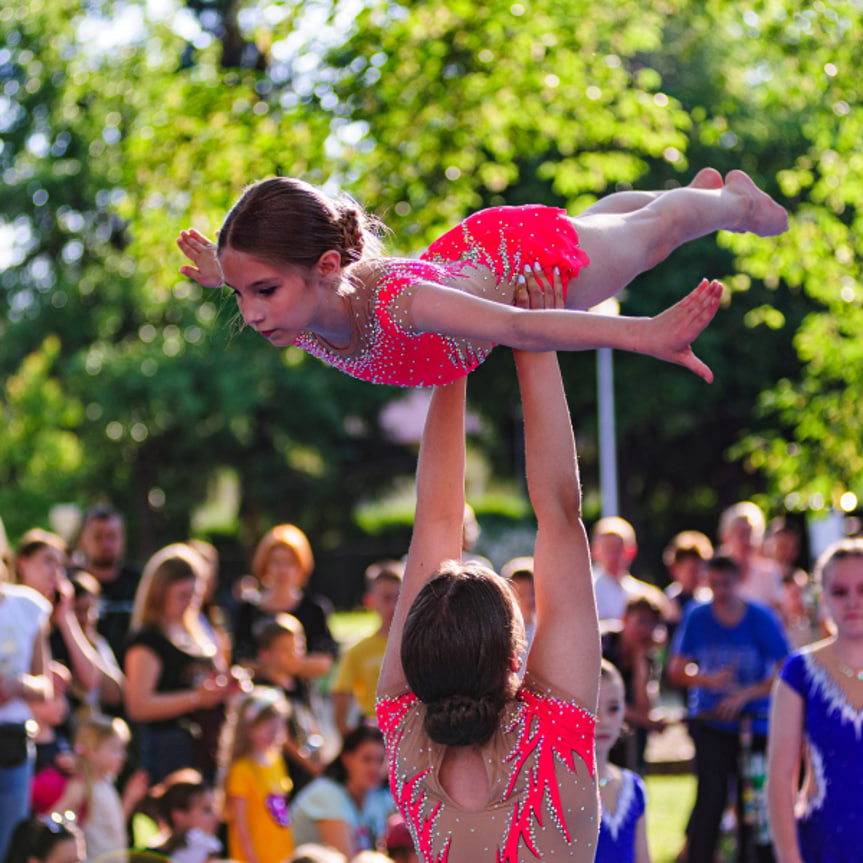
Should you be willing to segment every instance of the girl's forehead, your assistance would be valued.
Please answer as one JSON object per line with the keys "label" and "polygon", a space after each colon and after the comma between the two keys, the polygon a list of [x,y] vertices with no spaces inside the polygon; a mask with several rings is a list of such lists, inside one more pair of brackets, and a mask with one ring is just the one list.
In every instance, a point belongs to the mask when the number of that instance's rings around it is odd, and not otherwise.
{"label": "girl's forehead", "polygon": [[824,575],[825,582],[829,583],[836,580],[849,581],[863,580],[863,556],[851,555],[834,560],[825,570]]}
{"label": "girl's forehead", "polygon": [[75,836],[59,842],[53,847],[46,859],[45,863],[77,863],[84,858],[83,850]]}
{"label": "girl's forehead", "polygon": [[622,680],[616,675],[603,674],[600,678],[600,694],[611,697],[624,693],[624,686]]}
{"label": "girl's forehead", "polygon": [[169,589],[173,588],[177,590],[194,589],[197,579],[194,575],[189,577],[177,580],[168,585]]}
{"label": "girl's forehead", "polygon": [[29,554],[21,557],[20,559],[25,562],[29,560],[48,560],[54,562],[63,562],[64,557],[60,551],[52,546],[48,545],[41,545]]}

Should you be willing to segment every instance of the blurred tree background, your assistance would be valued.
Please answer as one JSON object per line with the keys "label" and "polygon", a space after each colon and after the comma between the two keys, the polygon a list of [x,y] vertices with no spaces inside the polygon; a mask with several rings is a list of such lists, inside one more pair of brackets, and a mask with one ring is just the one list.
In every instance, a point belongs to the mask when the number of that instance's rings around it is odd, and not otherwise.
{"label": "blurred tree background", "polygon": [[[247,548],[273,523],[292,520],[305,528],[334,573],[404,549],[415,448],[384,434],[380,410],[406,393],[351,380],[293,349],[276,352],[236,325],[233,300],[180,279],[174,237],[189,224],[212,233],[245,183],[272,174],[290,174],[352,194],[391,226],[388,251],[412,255],[466,214],[482,206],[539,202],[580,210],[616,188],[665,188],[688,181],[699,167],[743,168],[792,211],[791,231],[777,240],[725,234],[691,244],[633,284],[621,299],[624,314],[654,314],[694,286],[702,275],[724,279],[728,291],[718,318],[696,347],[717,374],[714,386],[643,357],[615,355],[621,514],[634,523],[643,548],[636,571],[658,575],[658,550],[676,530],[696,527],[712,535],[722,506],[753,496],[770,512],[821,510],[863,495],[860,444],[863,381],[859,209],[863,179],[860,126],[863,9],[857,2],[672,2],[509,0],[271,2],[267,0],[34,1],[0,8],[0,303],[0,513],[12,538],[34,524],[46,524],[53,503],[110,500],[128,516],[134,556],[191,533],[226,536]],[[472,439],[470,492],[484,526],[525,512],[520,482],[518,403],[511,357],[501,348],[472,377],[469,398],[481,425]],[[565,356],[564,371],[581,445],[589,517],[598,515],[595,357]],[[375,536],[383,521],[400,529]]]}

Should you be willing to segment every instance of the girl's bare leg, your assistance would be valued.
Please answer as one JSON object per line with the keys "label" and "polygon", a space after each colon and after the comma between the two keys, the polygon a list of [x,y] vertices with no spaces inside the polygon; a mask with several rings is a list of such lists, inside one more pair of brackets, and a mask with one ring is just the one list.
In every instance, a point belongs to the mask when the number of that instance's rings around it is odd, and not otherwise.
{"label": "girl's bare leg", "polygon": [[[631,190],[632,191],[616,192],[602,198],[583,211],[578,218],[582,219],[586,216],[591,216],[601,214],[621,214],[628,213],[646,206],[670,190],[653,190],[649,191]],[[722,187],[723,181],[720,173],[712,168],[705,168],[698,172],[689,185],[689,188],[717,189]]]}
{"label": "girl's bare leg", "polygon": [[[741,171],[731,171],[722,186],[695,184],[661,193],[639,208],[622,212],[597,210],[595,205],[571,220],[579,234],[580,247],[589,255],[592,263],[567,285],[567,308],[586,309],[616,294],[639,274],[656,265],[682,244],[715,231],[752,232],[762,236],[776,235],[786,231],[788,218],[786,210],[756,187],[752,180]],[[710,183],[714,181],[714,172],[703,177]]]}

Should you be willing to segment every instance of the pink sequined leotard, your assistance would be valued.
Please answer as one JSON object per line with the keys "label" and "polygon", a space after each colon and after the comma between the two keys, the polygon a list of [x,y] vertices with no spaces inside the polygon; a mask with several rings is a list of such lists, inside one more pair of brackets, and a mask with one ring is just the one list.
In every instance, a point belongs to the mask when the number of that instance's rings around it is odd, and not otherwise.
{"label": "pink sequined leotard", "polygon": [[476,810],[463,809],[451,799],[437,778],[447,748],[431,741],[423,729],[424,707],[412,693],[378,699],[377,716],[386,741],[390,786],[423,863],[524,863],[537,859],[568,859],[593,863],[599,822],[594,753],[595,717],[573,701],[528,673],[514,703],[506,708],[499,729],[480,749],[489,777],[489,797],[485,806]]}
{"label": "pink sequined leotard", "polygon": [[563,210],[537,205],[518,207],[498,207],[477,212],[433,243],[419,261],[385,257],[353,266],[351,277],[364,287],[348,297],[353,317],[354,337],[350,346],[339,350],[312,333],[303,332],[294,344],[347,374],[370,382],[408,386],[426,386],[449,383],[469,373],[487,357],[494,345],[432,333],[415,332],[411,327],[410,305],[413,286],[420,282],[434,282],[508,304],[513,301],[509,285],[525,264],[538,263],[545,271],[559,266],[565,286],[590,261],[579,247],[577,233]]}

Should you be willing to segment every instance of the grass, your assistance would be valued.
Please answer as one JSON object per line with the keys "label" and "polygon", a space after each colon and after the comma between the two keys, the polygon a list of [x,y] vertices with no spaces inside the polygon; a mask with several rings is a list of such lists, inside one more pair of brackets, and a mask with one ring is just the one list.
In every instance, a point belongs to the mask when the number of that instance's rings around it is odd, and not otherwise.
{"label": "grass", "polygon": [[334,638],[343,648],[350,645],[359,639],[374,632],[379,626],[380,620],[374,612],[359,610],[357,611],[337,611],[330,616],[328,622]]}
{"label": "grass", "polygon": [[649,846],[653,863],[673,863],[682,846],[685,828],[695,796],[695,779],[691,774],[647,776],[646,781],[648,799],[646,819]]}

